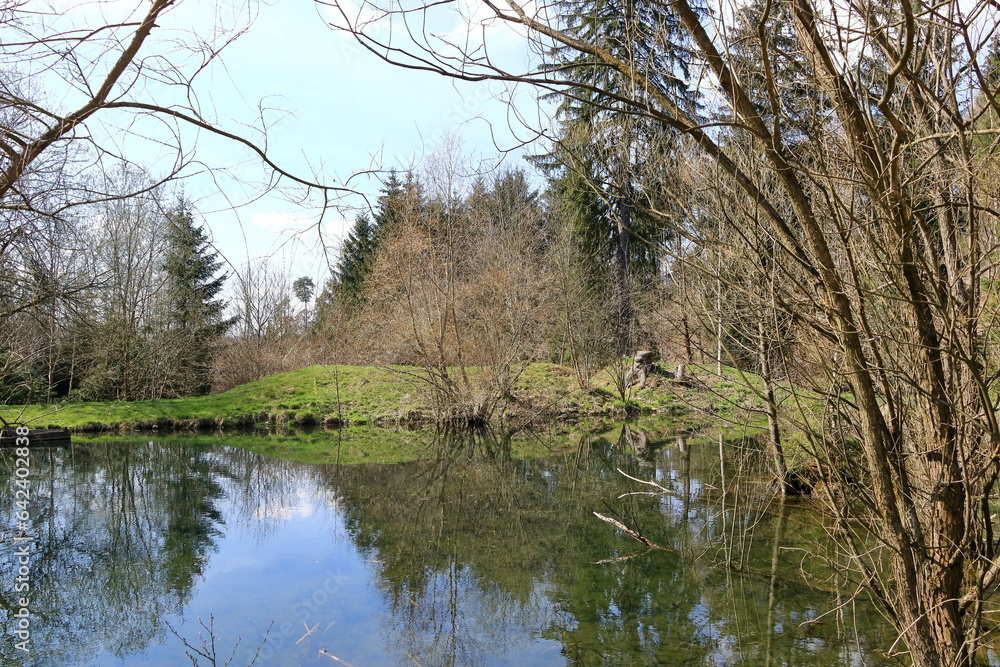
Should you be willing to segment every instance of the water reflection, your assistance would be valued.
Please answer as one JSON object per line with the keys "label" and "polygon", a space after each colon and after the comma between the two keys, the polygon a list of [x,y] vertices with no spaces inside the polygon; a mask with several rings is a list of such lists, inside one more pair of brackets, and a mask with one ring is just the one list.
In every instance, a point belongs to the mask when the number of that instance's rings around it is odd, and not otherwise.
{"label": "water reflection", "polygon": [[[32,551],[30,585],[30,610],[33,616],[31,659],[36,664],[65,664],[67,654],[84,657],[102,650],[123,656],[163,637],[163,618],[181,611],[192,598],[196,581],[224,527],[217,504],[222,493],[213,464],[201,452],[185,446],[171,447],[135,443],[126,445],[111,444],[34,451],[32,461],[39,469],[33,487],[31,534],[37,536]],[[4,608],[10,610],[16,597],[13,588],[17,570],[10,543],[16,509],[13,484],[0,486],[0,506],[5,510],[5,547],[0,563]],[[1,638],[0,653],[9,664],[23,656],[14,646],[18,639],[7,632]]]}
{"label": "water reflection", "polygon": [[[579,434],[560,453],[531,460],[514,459],[511,439],[484,432],[456,437],[428,436],[426,460],[388,465],[309,465],[269,459],[238,448],[171,443],[101,442],[35,453],[32,470],[38,498],[31,505],[38,550],[34,554],[32,665],[109,664],[185,664],[181,640],[164,630],[166,620],[190,641],[197,638],[198,620],[214,615],[220,655],[242,638],[233,665],[248,663],[274,620],[260,655],[267,665],[332,664],[329,654],[354,665],[564,664],[823,665],[879,663],[879,648],[892,644],[881,620],[861,604],[853,616],[826,613],[848,595],[802,551],[825,547],[823,531],[812,513],[783,503],[753,473],[765,463],[752,445],[692,438],[627,427],[599,436]],[[0,487],[0,506],[7,529],[0,557],[0,617],[9,629],[15,565],[9,554],[9,529],[15,525],[13,484]],[[614,516],[665,549],[649,551],[595,518],[593,511]],[[9,633],[0,645],[0,657],[9,662],[21,658]],[[636,495],[647,489],[619,472],[656,482],[669,493]],[[14,459],[4,458],[8,478]]]}

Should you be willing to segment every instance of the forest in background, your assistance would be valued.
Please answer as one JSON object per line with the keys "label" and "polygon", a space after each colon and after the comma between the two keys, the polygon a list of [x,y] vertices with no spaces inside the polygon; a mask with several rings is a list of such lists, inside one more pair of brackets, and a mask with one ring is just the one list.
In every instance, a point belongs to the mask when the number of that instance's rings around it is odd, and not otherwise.
{"label": "forest in background", "polygon": [[[321,286],[262,261],[235,267],[224,266],[191,204],[154,186],[142,194],[77,208],[48,222],[42,253],[6,254],[11,280],[3,299],[8,313],[1,364],[4,403],[171,398],[220,391],[273,373],[319,363],[400,364],[437,368],[479,366],[500,370],[507,385],[520,362],[549,361],[573,366],[583,387],[606,365],[639,347],[660,349],[680,363],[714,358],[715,320],[702,322],[669,296],[681,284],[659,247],[672,241],[669,232],[648,219],[637,222],[635,243],[619,237],[619,229],[603,197],[567,169],[540,191],[527,168],[509,168],[477,176],[463,155],[442,153],[417,172],[387,172],[372,211],[359,214],[342,246],[330,253],[331,277]],[[129,191],[156,183],[147,175],[124,167],[108,176],[124,182],[107,186]],[[687,277],[685,290],[717,289]]]}
{"label": "forest in background", "polygon": [[[477,177],[455,149],[406,173],[387,173],[373,209],[359,216],[329,283],[318,287],[256,267],[232,272],[229,310],[219,309],[221,271],[195,214],[182,198],[157,192],[195,162],[174,133],[178,169],[153,179],[81,130],[93,116],[113,112],[189,125],[249,148],[275,182],[289,182],[327,200],[343,189],[282,171],[258,144],[204,119],[194,93],[167,105],[146,100],[160,81],[190,92],[201,68],[189,61],[138,57],[172,0],[153,0],[140,21],[42,39],[18,4],[4,8],[3,25],[21,36],[4,42],[0,199],[2,210],[0,315],[6,400],[54,394],[125,398],[207,391],[308,362],[409,363],[455,421],[486,422],[524,360],[556,360],[573,367],[583,388],[599,369],[647,346],[678,367],[697,359],[749,370],[769,426],[766,442],[779,492],[790,490],[782,441],[791,431],[822,485],[825,519],[843,557],[833,558],[842,575],[877,602],[915,665],[974,665],[992,640],[995,591],[1000,587],[997,498],[1000,466],[1000,353],[997,334],[1000,113],[999,11],[994,3],[837,2],[752,0],[742,3],[564,0],[547,5],[488,2],[466,41],[435,30],[439,12],[462,12],[446,2],[317,3],[333,13],[333,28],[389,63],[466,81],[515,82],[547,94],[559,110],[532,162],[544,178],[544,187],[516,167]],[[494,24],[510,26],[537,58],[528,69],[506,63],[471,34]],[[77,108],[59,109],[27,74],[41,65],[63,73],[81,95]],[[194,45],[204,64],[217,57],[225,43]],[[79,41],[104,49],[81,67]]]}

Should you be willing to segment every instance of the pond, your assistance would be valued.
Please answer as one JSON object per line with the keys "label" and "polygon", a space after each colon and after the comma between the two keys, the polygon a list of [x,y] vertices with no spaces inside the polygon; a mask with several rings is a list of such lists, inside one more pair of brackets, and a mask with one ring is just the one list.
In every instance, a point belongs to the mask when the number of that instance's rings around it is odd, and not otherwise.
{"label": "pond", "polygon": [[[556,665],[560,664],[775,665],[893,664],[883,656],[895,637],[879,614],[822,564],[832,553],[819,516],[808,502],[782,503],[759,479],[760,456],[750,442],[645,433],[619,427],[603,434],[530,435],[532,457],[517,458],[521,444],[485,433],[453,437],[380,431],[370,437],[405,439],[421,456],[399,463],[317,464],[275,459],[207,438],[81,440],[67,448],[31,449],[28,478],[32,499],[18,506],[18,462],[11,450],[4,451],[0,507],[4,532],[0,552],[0,612],[5,628],[0,655],[5,665],[167,665],[214,664],[194,651],[217,655],[217,664],[256,665]],[[28,594],[29,653],[18,648],[18,601]],[[27,511],[28,572],[19,571],[18,512]],[[615,518],[662,548],[648,549],[593,514]],[[668,493],[620,495],[655,488],[622,475],[658,482]],[[328,450],[342,446],[336,433],[326,433]],[[31,593],[15,592],[19,575]]]}

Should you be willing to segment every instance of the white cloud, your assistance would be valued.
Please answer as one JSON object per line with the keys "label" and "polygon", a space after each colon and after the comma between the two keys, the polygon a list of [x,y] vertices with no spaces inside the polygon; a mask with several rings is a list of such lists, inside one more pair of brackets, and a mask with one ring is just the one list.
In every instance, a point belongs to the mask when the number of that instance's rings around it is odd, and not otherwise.
{"label": "white cloud", "polygon": [[304,497],[300,494],[298,498],[294,499],[291,503],[287,504],[280,501],[266,501],[258,506],[254,513],[255,518],[260,519],[275,519],[285,521],[303,517],[308,517],[314,514],[316,510],[315,503],[309,499]]}
{"label": "white cloud", "polygon": [[228,573],[243,568],[258,568],[262,567],[264,563],[261,559],[244,556],[238,556],[219,562],[214,558],[210,575],[219,575]]}

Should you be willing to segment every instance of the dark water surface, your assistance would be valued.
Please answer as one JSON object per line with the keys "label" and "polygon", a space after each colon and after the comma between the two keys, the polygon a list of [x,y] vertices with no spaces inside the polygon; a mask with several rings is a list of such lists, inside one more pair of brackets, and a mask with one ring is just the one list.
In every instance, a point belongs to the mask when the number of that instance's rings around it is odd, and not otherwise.
{"label": "dark water surface", "polygon": [[[511,459],[509,443],[480,434],[452,440],[428,436],[425,460],[397,464],[313,465],[266,458],[237,447],[154,441],[80,441],[69,448],[31,450],[28,505],[30,653],[17,649],[18,563],[17,466],[13,451],[0,456],[0,510],[4,532],[0,550],[1,663],[32,665],[191,665],[186,651],[210,666],[181,640],[210,655],[213,637],[218,664],[247,665],[259,651],[256,665],[548,665],[565,663],[631,665],[881,665],[894,637],[881,617],[812,555],[830,555],[821,520],[806,504],[782,504],[752,475],[760,456],[749,448],[712,439],[579,437],[579,444],[537,459]],[[665,549],[649,550],[593,515],[593,511],[622,520]],[[637,478],[656,481],[671,492],[654,496],[620,494],[650,488],[625,478],[618,469]]]}

